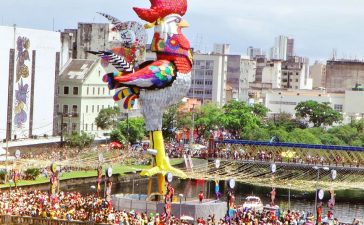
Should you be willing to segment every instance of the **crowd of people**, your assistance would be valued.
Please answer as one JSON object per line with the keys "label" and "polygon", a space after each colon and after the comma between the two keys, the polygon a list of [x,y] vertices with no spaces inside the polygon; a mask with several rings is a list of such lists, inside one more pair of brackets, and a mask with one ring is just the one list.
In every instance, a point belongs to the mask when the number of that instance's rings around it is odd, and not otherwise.
{"label": "crowd of people", "polygon": [[[299,211],[289,211],[277,213],[276,211],[265,211],[263,212],[250,209],[237,208],[232,218],[227,216],[222,219],[216,219],[214,215],[211,215],[206,218],[199,218],[195,221],[187,220],[182,220],[176,217],[166,218],[165,214],[152,213],[148,214],[144,212],[129,211],[123,210],[119,211],[114,209],[111,202],[109,202],[103,198],[96,197],[95,194],[83,195],[77,192],[61,192],[55,195],[50,195],[46,192],[36,190],[28,191],[19,188],[14,190],[0,192],[0,215],[7,215],[64,220],[69,221],[80,221],[97,223],[102,224],[129,225],[162,225],[167,224],[171,225],[184,224],[193,224],[196,222],[200,225],[226,225],[230,224],[243,225],[271,225],[275,224],[280,225],[286,224],[293,225],[305,225],[314,224],[314,219],[312,214]],[[332,222],[334,225],[340,222],[335,218]],[[359,224],[359,221],[354,220],[353,224]]]}

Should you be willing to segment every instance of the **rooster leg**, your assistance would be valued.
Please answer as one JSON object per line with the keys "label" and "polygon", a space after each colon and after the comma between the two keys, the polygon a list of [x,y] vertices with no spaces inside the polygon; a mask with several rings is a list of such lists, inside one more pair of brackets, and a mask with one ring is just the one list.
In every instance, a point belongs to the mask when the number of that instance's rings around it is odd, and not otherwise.
{"label": "rooster leg", "polygon": [[164,143],[163,138],[162,131],[154,131],[150,132],[150,141],[151,145],[150,147],[157,150],[156,161],[156,166],[151,168],[152,169],[143,170],[141,173],[142,176],[152,176],[158,174],[158,185],[159,193],[163,194],[164,192],[165,194],[165,185],[164,176],[169,172],[173,174],[173,176],[183,178],[187,178],[187,175],[182,171],[171,166],[169,160],[168,156],[165,153]]}

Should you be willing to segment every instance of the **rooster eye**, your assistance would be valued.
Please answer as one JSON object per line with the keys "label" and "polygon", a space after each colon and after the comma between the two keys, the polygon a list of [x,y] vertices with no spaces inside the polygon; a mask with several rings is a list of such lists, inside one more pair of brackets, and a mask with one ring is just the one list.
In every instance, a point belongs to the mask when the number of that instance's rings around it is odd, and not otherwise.
{"label": "rooster eye", "polygon": [[176,23],[180,23],[181,21],[180,17],[179,19],[178,17],[175,21]]}

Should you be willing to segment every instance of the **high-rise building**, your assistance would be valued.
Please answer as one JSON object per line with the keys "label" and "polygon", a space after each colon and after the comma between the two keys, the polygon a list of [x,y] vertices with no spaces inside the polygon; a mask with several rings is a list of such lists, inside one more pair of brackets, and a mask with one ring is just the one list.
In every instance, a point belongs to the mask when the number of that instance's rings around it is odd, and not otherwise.
{"label": "high-rise building", "polygon": [[228,56],[221,54],[210,54],[194,53],[194,63],[192,71],[192,81],[191,88],[187,96],[187,97],[200,100],[203,103],[209,102],[213,102],[219,105],[224,105],[226,102],[226,93],[227,71],[227,66]]}
{"label": "high-rise building", "polygon": [[251,58],[249,59],[254,59],[258,56],[260,56],[264,55],[262,48],[255,48],[251,46],[247,49],[247,55]]}
{"label": "high-rise building", "polygon": [[262,75],[262,83],[271,83],[272,85],[271,89],[277,89],[282,88],[282,61],[278,60],[272,60],[267,62],[265,67],[263,68]]}
{"label": "high-rise building", "polygon": [[241,55],[228,55],[227,68],[227,84],[231,89],[231,99],[239,101],[248,101],[249,83],[255,81],[256,66],[256,61],[242,57]]}
{"label": "high-rise building", "polygon": [[57,118],[56,104],[57,100],[56,90],[58,77],[61,66],[61,36],[59,32],[21,28],[16,27],[0,26],[1,39],[0,46],[0,124],[0,139],[19,139],[37,136],[53,135],[56,128],[55,118]]}
{"label": "high-rise building", "polygon": [[272,59],[287,60],[289,56],[293,56],[294,54],[294,39],[289,38],[286,36],[281,35],[275,38],[275,44],[273,48],[271,48],[271,52],[270,57]]}
{"label": "high-rise building", "polygon": [[294,56],[294,39],[292,38],[288,38],[287,43],[287,57]]}
{"label": "high-rise building", "polygon": [[325,87],[328,92],[345,92],[346,90],[350,90],[356,86],[356,84],[364,85],[364,62],[360,61],[350,60],[327,60],[326,72]]}

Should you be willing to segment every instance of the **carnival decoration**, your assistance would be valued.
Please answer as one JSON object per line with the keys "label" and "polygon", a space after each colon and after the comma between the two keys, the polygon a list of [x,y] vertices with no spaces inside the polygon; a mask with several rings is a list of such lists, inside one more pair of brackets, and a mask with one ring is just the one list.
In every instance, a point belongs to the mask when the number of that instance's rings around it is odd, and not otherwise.
{"label": "carnival decoration", "polygon": [[112,178],[111,180],[113,173],[112,169],[113,168],[109,167],[105,170],[105,196],[106,200],[110,203],[111,199],[112,185]]}
{"label": "carnival decoration", "polygon": [[171,184],[171,183],[173,179],[173,175],[171,173],[167,173],[165,177],[165,178],[167,182],[167,192],[165,196],[165,212],[168,220],[170,218],[172,214],[171,207],[172,202],[174,194],[174,189]]}
{"label": "carnival decoration", "polygon": [[59,171],[57,169],[57,165],[54,163],[52,163],[50,167],[50,172],[51,170],[50,177],[50,181],[51,185],[50,189],[50,193],[52,196],[56,194],[58,185],[59,185],[58,182],[58,173]]}
{"label": "carnival decoration", "polygon": [[[186,37],[182,34],[182,28],[187,27],[188,23],[181,17],[185,15],[187,8],[187,0],[150,0],[152,6],[148,9],[139,8],[135,7],[134,10],[141,19],[150,22],[144,27],[149,28],[154,27],[154,34],[151,46],[151,50],[156,53],[157,59],[151,62],[137,63],[123,55],[123,52],[115,48],[108,51],[90,52],[97,55],[111,63],[118,71],[104,75],[104,81],[107,82],[110,89],[118,89],[114,99],[122,102],[121,105],[125,108],[132,108],[140,99],[141,107],[141,111],[145,119],[146,129],[150,134],[151,148],[157,149],[156,162],[156,166],[150,169],[141,172],[142,176],[150,176],[158,175],[159,192],[165,194],[165,183],[164,176],[169,172],[176,176],[183,178],[187,178],[186,174],[180,170],[172,167],[165,153],[164,142],[162,134],[162,120],[163,114],[170,106],[179,102],[186,95],[190,88],[191,83],[192,53],[189,42]],[[114,29],[121,31],[126,30],[126,26],[116,26],[118,20],[110,16],[109,19],[115,25]],[[138,38],[132,39],[128,43],[140,43]]]}
{"label": "carnival decoration", "polygon": [[102,176],[102,166],[99,166],[97,170],[97,175],[98,173],[97,180],[97,195],[99,198],[101,190]]}

